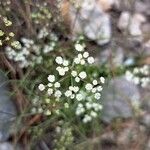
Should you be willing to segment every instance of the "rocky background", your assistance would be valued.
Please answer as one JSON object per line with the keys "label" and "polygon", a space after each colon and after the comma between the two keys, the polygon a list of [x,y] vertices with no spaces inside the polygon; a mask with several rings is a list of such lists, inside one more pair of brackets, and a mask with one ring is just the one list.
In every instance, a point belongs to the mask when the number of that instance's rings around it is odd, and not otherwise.
{"label": "rocky background", "polygon": [[[81,32],[86,36],[90,43],[91,49],[95,48],[96,51],[89,50],[97,60],[97,64],[105,63],[113,69],[120,66],[130,66],[135,64],[135,62],[140,65],[145,64],[150,65],[150,0],[103,0],[95,1],[88,0],[83,4],[79,14],[74,7],[70,5],[67,12],[69,19],[69,26],[72,33],[72,38],[76,38],[76,35]],[[105,87],[104,92],[102,95],[104,108],[101,117],[104,128],[103,127],[102,133],[99,139],[94,139],[93,141],[96,145],[100,145],[102,150],[150,150],[150,85],[144,88],[134,84],[132,81],[127,81],[124,76],[120,76],[108,81]],[[18,114],[10,96],[8,96],[9,91],[6,78],[4,74],[0,73],[0,150],[12,150],[21,149],[19,146],[14,149],[9,141],[10,139],[10,135],[15,131],[11,128],[14,118]],[[42,139],[37,145],[39,146],[35,149],[48,150],[46,139]],[[138,104],[138,108],[133,107],[133,103]],[[82,148],[86,150],[86,147]]]}

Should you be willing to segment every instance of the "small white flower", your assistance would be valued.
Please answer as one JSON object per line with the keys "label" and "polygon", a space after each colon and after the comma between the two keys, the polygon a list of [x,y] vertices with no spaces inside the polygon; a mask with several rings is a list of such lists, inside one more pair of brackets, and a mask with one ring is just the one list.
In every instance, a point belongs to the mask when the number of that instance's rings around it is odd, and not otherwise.
{"label": "small white flower", "polygon": [[92,93],[95,93],[96,92],[96,88],[93,88],[92,91]]}
{"label": "small white flower", "polygon": [[65,103],[64,106],[65,108],[69,108],[69,104],[67,103]]}
{"label": "small white flower", "polygon": [[59,88],[60,87],[60,83],[58,82],[57,81],[54,85],[55,88]]}
{"label": "small white flower", "polygon": [[93,80],[92,84],[93,82],[93,85],[97,85],[98,84],[97,80]]}
{"label": "small white flower", "polygon": [[92,119],[92,117],[88,115],[85,115],[84,120],[83,118],[83,123],[86,123],[91,121]]}
{"label": "small white flower", "polygon": [[86,104],[86,108],[89,109],[93,108],[92,107],[92,106],[88,101]]}
{"label": "small white flower", "polygon": [[34,106],[31,110],[32,113],[37,113],[37,111],[35,107]]}
{"label": "small white flower", "polygon": [[64,71],[67,72],[69,69],[69,67],[64,67]]}
{"label": "small white flower", "polygon": [[80,59],[84,58],[83,57],[81,53],[79,54],[78,55],[79,60]]}
{"label": "small white flower", "polygon": [[133,81],[135,84],[139,84],[140,82],[140,81],[139,77],[135,77],[134,76]]}
{"label": "small white flower", "polygon": [[85,60],[83,59],[81,59],[80,64],[83,65],[85,64]]}
{"label": "small white flower", "polygon": [[79,58],[75,58],[74,61],[75,64],[80,64],[80,59]]}
{"label": "small white flower", "polygon": [[53,93],[53,89],[51,88],[50,87],[47,91],[48,95],[54,94]]}
{"label": "small white flower", "polygon": [[80,44],[76,43],[78,44],[75,44],[75,49],[78,51],[83,51],[84,50],[84,46]]}
{"label": "small white flower", "polygon": [[98,90],[99,92],[102,91],[103,87],[102,89],[102,86],[98,86],[97,88],[97,92]]}
{"label": "small white flower", "polygon": [[82,79],[84,79],[88,76],[87,75],[85,71],[83,71],[79,73],[79,77]]}
{"label": "small white flower", "polygon": [[80,78],[78,77],[76,77],[75,80],[75,82],[78,82],[76,83],[80,82]]}
{"label": "small white flower", "polygon": [[48,78],[49,83],[50,82],[54,82],[55,80],[55,76],[53,75],[49,75]]}
{"label": "small white flower", "polygon": [[55,95],[54,93],[55,97],[60,98],[62,94],[60,90],[55,91]]}
{"label": "small white flower", "polygon": [[105,82],[105,78],[104,77],[100,77],[100,82],[104,84]]}
{"label": "small white flower", "polygon": [[77,72],[73,70],[71,73],[72,76],[75,77],[77,76]]}
{"label": "small white flower", "polygon": [[93,57],[88,57],[87,61],[88,61],[89,64],[93,64],[95,60],[94,59]]}
{"label": "small white flower", "polygon": [[43,113],[48,116],[51,115],[51,111],[49,110],[45,110],[47,111]]}
{"label": "small white flower", "polygon": [[41,91],[45,90],[45,86],[43,84],[39,84],[38,89]]}
{"label": "small white flower", "polygon": [[92,90],[93,87],[92,84],[88,83],[88,85],[87,83],[85,87],[86,89],[87,90],[89,91]]}
{"label": "small white flower", "polygon": [[58,58],[57,56],[55,60],[57,64],[62,64],[63,62],[63,58],[60,56],[58,56]]}
{"label": "small white flower", "polygon": [[65,96],[68,97],[70,97],[72,95],[72,91],[68,90],[65,92]]}
{"label": "small white flower", "polygon": [[80,103],[79,102],[78,107],[82,108],[80,107],[83,107],[83,105],[84,104]]}
{"label": "small white flower", "polygon": [[84,52],[83,55],[84,58],[88,58],[89,57],[89,53],[88,52]]}
{"label": "small white flower", "polygon": [[47,85],[48,87],[52,87],[54,85],[52,83],[48,83]]}
{"label": "small white flower", "polygon": [[63,66],[68,66],[69,65],[69,61],[65,60],[63,62]]}
{"label": "small white flower", "polygon": [[95,118],[96,116],[97,118],[97,113],[93,111],[91,111],[90,115]]}
{"label": "small white flower", "polygon": [[100,93],[95,93],[94,97],[96,98],[94,99],[98,99],[96,100],[100,99],[101,95]]}
{"label": "small white flower", "polygon": [[73,99],[75,98],[75,94],[72,94],[70,98]]}
{"label": "small white flower", "polygon": [[64,76],[65,74],[65,70],[62,68],[61,67],[58,71],[58,72],[60,76]]}
{"label": "small white flower", "polygon": [[73,89],[73,90],[76,94],[79,90],[79,87],[78,86],[74,86]]}
{"label": "small white flower", "polygon": [[76,97],[77,100],[80,101],[84,98],[83,97],[82,94],[77,94]]}
{"label": "small white flower", "polygon": [[43,111],[43,109],[42,108],[38,108],[38,113],[42,113]]}
{"label": "small white flower", "polygon": [[74,87],[73,86],[69,86],[69,90],[74,91]]}

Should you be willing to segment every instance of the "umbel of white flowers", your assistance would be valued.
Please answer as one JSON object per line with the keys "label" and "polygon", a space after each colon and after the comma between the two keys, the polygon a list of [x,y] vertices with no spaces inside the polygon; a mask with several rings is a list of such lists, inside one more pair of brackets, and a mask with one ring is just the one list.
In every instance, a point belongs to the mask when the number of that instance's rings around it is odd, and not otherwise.
{"label": "umbel of white flowers", "polygon": [[[89,53],[85,51],[85,45],[82,45],[78,43],[75,44],[75,49],[78,54],[77,55],[72,61],[67,60],[61,56],[57,56],[55,59],[55,63],[57,64],[56,69],[56,75],[52,74],[48,75],[48,82],[45,86],[42,82],[38,87],[41,92],[45,92],[46,90],[46,94],[50,97],[52,96],[55,97],[57,102],[61,100],[61,102],[64,100],[64,107],[68,109],[70,104],[67,102],[65,100],[71,100],[76,101],[76,107],[75,112],[76,116],[81,117],[83,123],[87,123],[91,121],[98,116],[98,115],[102,108],[102,106],[99,101],[101,97],[101,92],[103,88],[102,86],[105,82],[105,81],[104,77],[100,77],[99,79],[92,79],[90,82],[91,77],[89,78],[90,74],[85,71],[86,70],[82,70],[78,71],[76,66],[81,66],[90,67],[88,66],[94,63],[94,58],[90,56],[89,57]],[[62,87],[60,83],[65,81],[65,75],[70,78],[71,81],[72,79],[72,83],[67,87]],[[49,112],[52,110],[47,110],[45,111],[49,113],[45,113],[45,114],[49,115],[53,114]],[[84,87],[80,87],[80,82],[82,82],[83,86]],[[49,101],[46,102],[50,102],[50,99]],[[64,80],[61,79],[63,78]]]}

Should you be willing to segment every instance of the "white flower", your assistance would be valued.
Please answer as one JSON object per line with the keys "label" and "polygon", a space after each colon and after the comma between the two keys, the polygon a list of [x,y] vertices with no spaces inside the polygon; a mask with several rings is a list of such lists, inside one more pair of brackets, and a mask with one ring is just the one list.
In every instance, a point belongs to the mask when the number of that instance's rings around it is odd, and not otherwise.
{"label": "white flower", "polygon": [[57,56],[55,60],[57,64],[62,64],[63,62],[63,58],[60,56],[58,56],[58,58]]}
{"label": "white flower", "polygon": [[87,61],[88,61],[89,64],[93,64],[95,60],[94,59],[93,57],[88,57]]}
{"label": "white flower", "polygon": [[91,116],[87,115],[85,115],[85,117],[83,119],[83,123],[87,123],[91,121],[92,120]]}
{"label": "white flower", "polygon": [[80,59],[84,58],[83,57],[81,53],[79,54],[78,55],[79,60]]}
{"label": "white flower", "polygon": [[140,81],[139,77],[135,77],[134,76],[133,81],[135,84],[139,84],[140,82]]}
{"label": "white flower", "polygon": [[84,58],[88,58],[89,57],[89,53],[88,52],[84,52],[83,55]]}
{"label": "white flower", "polygon": [[42,108],[38,108],[38,113],[42,113],[43,111],[43,109]]}
{"label": "white flower", "polygon": [[55,88],[59,88],[60,87],[60,83],[58,82],[57,81],[54,85]]}
{"label": "white flower", "polygon": [[77,72],[73,70],[71,73],[72,76],[75,77],[77,76]]}
{"label": "white flower", "polygon": [[78,44],[75,44],[75,49],[78,51],[83,51],[84,50],[84,46],[80,44],[76,43]]}
{"label": "white flower", "polygon": [[74,86],[73,89],[73,90],[76,94],[79,90],[79,87],[78,86]]}
{"label": "white flower", "polygon": [[79,64],[80,63],[80,59],[79,58],[75,58],[74,61],[75,64]]}
{"label": "white flower", "polygon": [[64,67],[64,71],[67,72],[69,69],[69,67]]}
{"label": "white flower", "polygon": [[80,78],[78,77],[76,77],[75,80],[75,82],[78,82],[76,83],[80,82]]}
{"label": "white flower", "polygon": [[67,90],[65,93],[66,98],[67,97],[70,97],[72,95],[72,91],[71,90]]}
{"label": "white flower", "polygon": [[92,106],[88,101],[86,104],[86,108],[89,109],[93,108],[92,107]]}
{"label": "white flower", "polygon": [[47,85],[48,87],[52,87],[54,85],[52,83],[48,83]]}
{"label": "white flower", "polygon": [[55,76],[53,75],[49,75],[48,78],[49,83],[50,82],[54,82],[55,80]]}
{"label": "white flower", "polygon": [[82,93],[81,95],[80,93],[76,95],[76,99],[79,101],[81,101],[83,98]]}
{"label": "white flower", "polygon": [[131,81],[133,77],[133,75],[130,71],[126,71],[125,76],[128,81]]}
{"label": "white flower", "polygon": [[69,65],[69,61],[65,60],[63,62],[63,66],[68,66]]}
{"label": "white flower", "polygon": [[94,97],[96,98],[94,99],[98,99],[96,100],[100,99],[101,95],[100,93],[95,93]]}
{"label": "white flower", "polygon": [[95,118],[96,116],[97,118],[97,113],[93,111],[91,111],[90,115]]}
{"label": "white flower", "polygon": [[58,70],[58,72],[60,76],[64,76],[65,74],[65,69],[61,68]]}
{"label": "white flower", "polygon": [[80,64],[83,65],[85,64],[85,60],[83,59],[81,59]]}
{"label": "white flower", "polygon": [[79,73],[79,77],[82,79],[84,79],[88,76],[87,75],[85,71],[83,71]]}
{"label": "white flower", "polygon": [[39,84],[38,89],[41,91],[45,90],[45,86],[43,84]]}
{"label": "white flower", "polygon": [[72,94],[70,98],[73,99],[75,98],[75,94]]}
{"label": "white flower", "polygon": [[93,88],[92,91],[92,93],[95,93],[97,89],[95,88]]}
{"label": "white flower", "polygon": [[100,77],[100,82],[104,84],[105,82],[105,78],[104,77]]}
{"label": "white flower", "polygon": [[97,85],[98,84],[97,80],[93,80],[93,85]]}
{"label": "white flower", "polygon": [[64,106],[65,108],[69,108],[69,104],[67,103],[65,103]]}
{"label": "white flower", "polygon": [[35,107],[34,106],[31,110],[32,113],[37,113],[37,111]]}
{"label": "white flower", "polygon": [[93,87],[92,84],[88,83],[85,85],[86,90],[88,90],[88,91],[92,90]]}
{"label": "white flower", "polygon": [[45,110],[47,111],[43,113],[48,116],[51,115],[51,111],[49,110]]}
{"label": "white flower", "polygon": [[76,110],[76,115],[78,116],[85,112],[85,109],[83,107],[79,107],[79,105]]}
{"label": "white flower", "polygon": [[134,68],[133,72],[134,74],[138,74],[140,70],[138,68]]}
{"label": "white flower", "polygon": [[60,98],[62,94],[60,90],[55,91],[55,95],[54,93],[55,97]]}
{"label": "white flower", "polygon": [[52,88],[48,88],[47,93],[48,91],[48,95],[54,94],[53,93],[53,89]]}
{"label": "white flower", "polygon": [[102,86],[98,86],[97,88],[97,92],[98,90],[99,92],[102,91],[103,87],[102,89]]}

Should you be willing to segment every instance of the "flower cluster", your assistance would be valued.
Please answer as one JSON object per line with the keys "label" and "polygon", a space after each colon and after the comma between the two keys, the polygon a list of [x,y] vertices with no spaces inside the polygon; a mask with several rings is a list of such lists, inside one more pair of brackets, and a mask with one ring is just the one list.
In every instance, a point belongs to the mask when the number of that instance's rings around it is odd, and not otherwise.
{"label": "flower cluster", "polygon": [[60,56],[58,56],[57,58],[56,56],[55,62],[59,65],[56,69],[58,72],[60,76],[64,76],[66,73],[67,72],[69,71],[69,66],[68,68],[69,62],[69,61],[64,59]]}
{"label": "flower cluster", "polygon": [[35,8],[33,12],[32,11],[31,16],[35,23],[38,24],[42,21],[50,20],[52,17],[52,15],[49,9],[48,8],[48,3],[46,2],[42,3],[35,3]]}
{"label": "flower cluster", "polygon": [[[6,46],[6,53],[9,59],[14,60],[12,61],[18,62],[18,64],[21,68],[25,68],[33,64],[33,62],[40,63],[41,63],[42,59],[43,58],[39,55],[39,51],[40,47],[36,46],[33,40],[27,39],[28,38],[23,38],[21,39],[22,45],[20,44],[18,48],[19,49],[16,49],[12,47],[8,46],[7,48]],[[13,43],[16,44],[18,43]]]}
{"label": "flower cluster", "polygon": [[132,81],[136,84],[138,85],[142,85],[140,86],[145,87],[149,85],[150,83],[150,66],[146,65],[145,65],[141,67],[135,67],[132,72],[130,71],[126,71],[125,75],[127,80]]}
{"label": "flower cluster", "polygon": [[13,39],[15,35],[12,31],[7,30],[8,28],[12,26],[12,22],[6,17],[4,17],[0,15],[0,21],[2,26],[4,26],[3,29],[0,27],[0,47],[4,45],[10,45],[15,48],[19,48],[20,47],[20,43],[17,41],[16,41]]}
{"label": "flower cluster", "polygon": [[42,41],[44,42],[45,38],[49,39],[48,40],[48,42],[43,45],[39,42],[35,40],[33,41],[32,39],[22,38],[21,37],[20,42],[16,41],[12,42],[10,46],[7,46],[5,50],[8,57],[10,59],[18,63],[18,64],[21,68],[25,68],[29,66],[33,66],[35,64],[41,64],[43,59],[43,54],[46,54],[54,50],[56,45],[56,43],[58,39],[56,35],[54,33],[48,34],[46,34],[50,32],[44,28],[40,30],[37,37]]}
{"label": "flower cluster", "polygon": [[[54,63],[52,64],[56,64],[56,71],[53,72],[53,74],[48,75],[47,79],[48,83],[44,84],[40,83],[38,87],[41,92],[46,95],[47,99],[47,104],[48,106],[51,102],[56,103],[61,102],[59,103],[63,106],[59,109],[62,111],[67,108],[69,109],[73,104],[74,108],[74,112],[73,113],[78,117],[85,123],[87,123],[91,121],[97,117],[100,112],[102,108],[102,104],[101,106],[99,99],[101,98],[101,92],[103,88],[102,85],[103,85],[105,81],[104,77],[99,77],[99,79],[94,79],[93,76],[86,71],[90,66],[85,63],[74,63],[77,61],[74,61],[80,57],[80,62],[85,61],[86,63],[86,58],[88,63],[90,64],[94,63],[94,58],[90,56],[89,57],[89,53],[85,51],[85,45],[83,44],[76,43],[75,46],[76,58],[75,56],[72,60],[61,57],[63,56],[58,56],[54,59]],[[84,56],[81,59],[80,55]]]}
{"label": "flower cluster", "polygon": [[94,58],[88,55],[90,54],[86,51],[84,51],[85,45],[82,45],[78,43],[76,43],[75,46],[75,50],[79,52],[81,52],[77,55],[78,56],[74,58],[74,63],[77,64],[85,65],[86,61],[88,64],[93,64],[94,62]]}
{"label": "flower cluster", "polygon": [[72,144],[74,139],[73,134],[73,132],[71,128],[69,127],[59,127],[59,125],[56,129],[55,145],[55,146],[54,150],[64,150]]}

